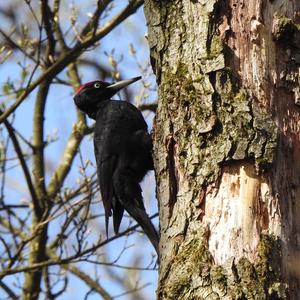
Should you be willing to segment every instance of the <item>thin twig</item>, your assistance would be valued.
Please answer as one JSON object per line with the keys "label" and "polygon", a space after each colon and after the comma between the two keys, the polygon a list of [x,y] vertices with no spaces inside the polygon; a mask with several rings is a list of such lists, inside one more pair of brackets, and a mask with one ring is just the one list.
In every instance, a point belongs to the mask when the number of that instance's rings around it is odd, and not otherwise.
{"label": "thin twig", "polygon": [[[32,271],[38,269],[40,269],[47,266],[59,265],[63,265],[71,262],[76,263],[74,262],[84,261],[84,256],[90,253],[93,253],[98,249],[111,242],[121,237],[131,233],[140,226],[137,224],[133,226],[116,235],[103,241],[79,253],[77,253],[66,258],[58,259],[54,259],[56,260],[51,259],[41,262],[32,264],[29,266],[22,267],[13,269],[11,268],[1,272],[0,274],[0,278],[4,277],[4,276],[8,275],[17,274],[16,273]],[[152,219],[158,216],[158,212],[150,217],[150,219]]]}

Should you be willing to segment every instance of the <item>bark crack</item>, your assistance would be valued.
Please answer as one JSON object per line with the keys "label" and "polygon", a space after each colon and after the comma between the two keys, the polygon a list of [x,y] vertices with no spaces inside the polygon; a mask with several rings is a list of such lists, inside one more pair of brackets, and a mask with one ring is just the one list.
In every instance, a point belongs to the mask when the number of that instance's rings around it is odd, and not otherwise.
{"label": "bark crack", "polygon": [[167,139],[167,165],[169,172],[168,171],[169,177],[169,214],[168,218],[171,219],[173,213],[173,209],[175,204],[177,200],[178,184],[178,178],[177,167],[175,162],[176,150],[176,142],[172,136],[171,134]]}

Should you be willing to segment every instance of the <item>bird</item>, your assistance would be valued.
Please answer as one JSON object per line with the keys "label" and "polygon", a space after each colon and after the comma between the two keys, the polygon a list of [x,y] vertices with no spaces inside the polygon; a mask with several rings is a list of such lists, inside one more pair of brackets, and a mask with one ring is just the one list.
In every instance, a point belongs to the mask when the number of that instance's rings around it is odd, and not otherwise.
{"label": "bird", "polygon": [[148,131],[148,126],[140,110],[132,104],[126,101],[111,99],[117,92],[129,85],[141,79],[141,77],[135,77],[133,78],[113,83],[105,82],[98,80],[85,83],[79,87],[74,97],[74,101],[79,110],[87,114],[90,118],[95,120],[94,137],[94,149],[97,168],[97,173],[101,196],[105,213],[105,227],[107,238],[108,236],[109,217],[113,216],[113,226],[115,234],[118,234],[121,221],[123,216],[124,210],[140,225],[152,244],[158,256],[159,254],[159,236],[155,228],[145,210],[140,183],[149,170],[154,170],[152,154],[152,138]]}

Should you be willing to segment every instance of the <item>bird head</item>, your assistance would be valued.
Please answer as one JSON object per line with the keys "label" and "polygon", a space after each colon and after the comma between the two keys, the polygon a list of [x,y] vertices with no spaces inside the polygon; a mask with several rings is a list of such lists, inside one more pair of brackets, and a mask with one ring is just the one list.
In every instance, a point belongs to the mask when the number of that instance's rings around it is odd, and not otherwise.
{"label": "bird head", "polygon": [[76,105],[80,110],[84,112],[91,118],[95,119],[98,108],[100,103],[105,100],[109,100],[114,95],[123,88],[136,81],[141,79],[141,77],[136,77],[127,80],[123,80],[115,83],[110,83],[97,80],[98,81],[92,81],[84,84],[79,87],[74,97],[74,101]]}

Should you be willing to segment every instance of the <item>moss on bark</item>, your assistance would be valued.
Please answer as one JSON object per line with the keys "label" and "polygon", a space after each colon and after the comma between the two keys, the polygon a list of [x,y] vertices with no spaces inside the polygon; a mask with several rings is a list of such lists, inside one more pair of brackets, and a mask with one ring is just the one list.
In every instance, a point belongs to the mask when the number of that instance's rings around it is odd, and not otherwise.
{"label": "moss on bark", "polygon": [[[262,89],[265,74],[260,64],[265,62],[260,59],[261,49],[253,41],[259,42],[263,34],[259,20],[245,27],[242,35],[239,30],[231,33],[232,19],[236,17],[235,21],[240,22],[240,13],[244,8],[237,5],[233,8],[223,1],[179,1],[168,2],[164,7],[162,1],[145,1],[146,16],[149,22],[150,48],[159,85],[159,100],[156,118],[154,140],[158,196],[160,208],[162,257],[158,299],[287,299],[285,285],[280,277],[280,248],[275,237],[264,235],[259,236],[261,232],[272,232],[272,229],[261,228],[259,224],[254,224],[249,231],[256,230],[257,236],[249,251],[247,241],[242,240],[236,249],[231,249],[230,239],[224,238],[230,246],[223,248],[237,254],[237,258],[231,257],[221,266],[214,263],[213,254],[217,261],[224,261],[221,251],[222,239],[215,247],[208,243],[211,236],[208,227],[224,220],[224,226],[232,227],[225,223],[235,222],[237,232],[241,227],[238,214],[243,214],[241,207],[248,209],[250,215],[256,214],[259,220],[260,208],[253,207],[262,203],[257,194],[262,193],[261,188],[266,188],[265,178],[269,178],[277,144],[278,126],[275,122],[274,112],[269,105],[273,95]],[[232,201],[239,200],[240,207],[229,216],[238,219],[229,221],[221,218],[222,214],[214,214],[212,210],[214,198],[222,204],[222,195],[218,198],[218,189],[223,168],[233,170],[232,166],[240,166],[244,164],[255,165],[257,173],[245,174],[242,180],[255,181],[250,184],[244,184],[245,189],[241,192],[239,183],[242,177],[235,173],[237,183],[233,192]],[[223,181],[228,180],[228,187],[233,180],[233,176],[224,172]],[[246,69],[240,65],[239,54],[248,64]],[[177,187],[172,194],[168,189],[172,185]],[[246,44],[235,45],[235,39]],[[226,189],[223,197],[230,197]],[[251,201],[250,209],[245,194]],[[233,44],[240,52],[234,48],[228,48]],[[228,257],[232,254],[226,253],[223,257]],[[228,236],[235,237],[229,231]],[[219,209],[226,210],[227,206]],[[228,39],[232,39],[230,46]]]}
{"label": "moss on bark", "polygon": [[228,299],[239,300],[243,299],[252,300],[261,300],[288,299],[286,293],[287,287],[281,283],[279,269],[279,265],[276,270],[273,263],[278,263],[280,254],[280,247],[279,242],[275,237],[267,235],[262,235],[258,248],[258,257],[255,263],[252,263],[247,259],[243,257],[237,261],[233,259],[227,269],[221,266],[215,265],[212,257],[208,249],[206,240],[199,237],[199,233],[195,233],[193,237],[186,242],[181,244],[176,255],[173,260],[169,270],[161,280],[159,288],[157,292],[159,299],[169,300],[178,299],[186,300],[195,299],[208,299],[215,300]]}
{"label": "moss on bark", "polygon": [[234,160],[243,160],[251,159],[255,161],[258,171],[265,171],[273,160],[277,137],[277,128],[275,123],[267,112],[258,106],[256,100],[250,97],[246,90],[238,86],[238,80],[233,76],[231,71],[227,68],[209,75],[199,74],[198,78],[191,78],[186,66],[180,65],[176,73],[164,73],[163,78],[164,84],[161,91],[161,101],[168,104],[163,107],[168,110],[164,113],[170,116],[175,141],[178,147],[180,167],[189,176],[197,176],[198,187],[217,181],[222,163]]}

